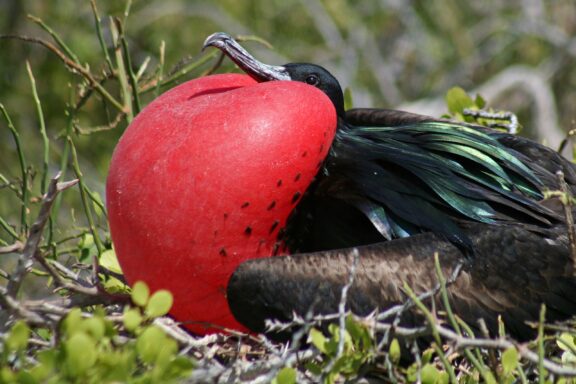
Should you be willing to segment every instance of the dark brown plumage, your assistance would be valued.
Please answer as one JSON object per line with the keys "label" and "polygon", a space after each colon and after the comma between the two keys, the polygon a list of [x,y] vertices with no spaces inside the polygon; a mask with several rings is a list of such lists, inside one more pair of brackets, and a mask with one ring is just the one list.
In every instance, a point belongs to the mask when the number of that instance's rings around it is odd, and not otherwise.
{"label": "dark brown plumage", "polygon": [[[497,316],[501,314],[509,333],[520,339],[532,337],[535,331],[527,325],[526,321],[537,321],[541,303],[546,304],[549,321],[563,319],[576,313],[576,288],[575,265],[569,254],[566,229],[562,224],[546,230],[533,231],[520,226],[497,226],[476,223],[467,225],[465,231],[474,244],[475,256],[472,260],[464,260],[461,251],[455,246],[431,233],[420,234],[410,237],[358,248],[360,255],[353,284],[348,294],[348,309],[359,315],[366,315],[375,310],[383,310],[407,300],[401,289],[405,281],[418,294],[432,289],[437,283],[434,266],[434,253],[438,252],[443,273],[448,277],[459,263],[465,263],[456,280],[448,288],[452,309],[471,326],[476,327],[478,318],[483,318],[493,333],[497,328]],[[347,282],[353,257],[351,249],[347,249],[248,261],[240,266],[230,280],[228,288],[228,303],[238,320],[254,331],[265,332],[264,319],[269,318],[286,321],[291,319],[293,311],[304,317],[310,310],[315,314],[337,313],[342,289]],[[418,317],[411,309],[403,318],[404,325],[415,325]],[[442,307],[440,301],[436,300],[438,307]]]}

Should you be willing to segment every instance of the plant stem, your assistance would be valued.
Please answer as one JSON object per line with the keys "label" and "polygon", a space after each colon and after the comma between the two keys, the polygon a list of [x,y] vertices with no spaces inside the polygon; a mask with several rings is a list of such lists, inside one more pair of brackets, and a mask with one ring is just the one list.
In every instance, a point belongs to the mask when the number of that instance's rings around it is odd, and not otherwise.
{"label": "plant stem", "polygon": [[22,201],[21,214],[21,225],[20,232],[22,236],[27,232],[28,226],[27,222],[28,202],[28,175],[26,161],[18,132],[15,128],[3,104],[0,103],[0,109],[7,123],[9,129],[14,139],[18,155],[22,178],[22,184],[21,197]]}
{"label": "plant stem", "polygon": [[104,247],[100,238],[93,219],[92,212],[90,208],[88,203],[88,199],[86,195],[86,188],[81,170],[80,169],[76,149],[72,140],[69,136],[68,141],[70,145],[72,157],[73,166],[76,176],[79,181],[79,187],[81,199],[82,203],[89,226],[92,235],[98,252],[98,256],[100,256],[104,250]]}

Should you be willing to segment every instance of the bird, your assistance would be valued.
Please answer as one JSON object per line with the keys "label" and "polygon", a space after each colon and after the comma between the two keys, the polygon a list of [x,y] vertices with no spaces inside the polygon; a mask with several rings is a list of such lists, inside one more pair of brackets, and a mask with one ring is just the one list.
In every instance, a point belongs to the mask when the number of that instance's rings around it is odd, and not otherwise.
{"label": "bird", "polygon": [[[420,293],[432,290],[437,284],[433,255],[438,253],[443,275],[448,276],[459,271],[447,289],[452,310],[474,328],[481,317],[491,332],[496,334],[500,315],[510,336],[523,340],[534,336],[535,332],[528,322],[537,321],[541,304],[547,305],[547,321],[566,319],[576,312],[576,272],[563,205],[556,199],[543,199],[546,190],[559,190],[564,182],[570,194],[576,192],[576,167],[552,149],[522,137],[480,126],[389,109],[369,108],[345,109],[342,89],[337,79],[323,67],[308,63],[293,63],[277,66],[260,63],[227,33],[218,32],[207,37],[203,46],[217,48],[257,82],[282,81],[302,82],[320,90],[333,102],[338,121],[335,138],[318,174],[292,213],[279,237],[291,254],[245,261],[236,268],[227,285],[227,300],[233,314],[238,321],[254,332],[267,333],[266,320],[289,322],[295,315],[337,313],[342,290],[348,281],[351,266],[357,256],[357,265],[346,303],[351,312],[363,316],[405,302],[404,282]],[[414,309],[403,314],[402,323],[412,326],[423,319]]]}

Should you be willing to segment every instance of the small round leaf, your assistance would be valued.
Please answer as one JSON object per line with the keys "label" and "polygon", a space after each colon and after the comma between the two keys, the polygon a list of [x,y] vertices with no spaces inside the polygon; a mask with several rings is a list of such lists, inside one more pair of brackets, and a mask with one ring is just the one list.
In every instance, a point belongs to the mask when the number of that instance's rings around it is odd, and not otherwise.
{"label": "small round leaf", "polygon": [[6,340],[6,345],[9,350],[14,351],[18,351],[22,350],[26,348],[28,344],[28,340],[30,336],[30,330],[26,323],[22,321],[17,321],[12,327],[8,336]]}
{"label": "small round leaf", "polygon": [[517,367],[519,359],[518,358],[518,353],[515,347],[512,346],[504,351],[502,354],[502,363],[504,374],[507,375],[513,372]]}
{"label": "small round leaf", "polygon": [[273,382],[275,384],[296,384],[297,382],[297,376],[295,368],[285,367],[281,369],[276,377]]}
{"label": "small round leaf", "polygon": [[152,295],[146,307],[146,315],[153,318],[166,315],[172,306],[173,302],[173,296],[169,291],[165,290],[159,290]]}
{"label": "small round leaf", "polygon": [[149,289],[145,282],[137,281],[132,288],[132,293],[131,297],[134,304],[141,307],[145,307],[148,302],[149,296]]}
{"label": "small round leaf", "polygon": [[112,249],[108,249],[102,253],[99,259],[100,265],[113,272],[117,273],[122,274],[122,271],[114,250]]}
{"label": "small round leaf", "polygon": [[66,365],[71,376],[76,377],[80,376],[95,364],[97,357],[96,345],[93,339],[83,332],[75,332],[65,343],[66,361]]}
{"label": "small round leaf", "polygon": [[422,367],[421,372],[421,382],[424,384],[435,384],[439,378],[439,371],[433,365],[429,364],[426,364]]}
{"label": "small round leaf", "polygon": [[127,330],[130,331],[134,331],[142,322],[142,315],[141,315],[139,310],[135,308],[127,308],[124,313],[123,318],[124,325]]}
{"label": "small round leaf", "polygon": [[92,336],[93,339],[98,340],[104,337],[106,329],[104,322],[104,319],[97,317],[91,317],[93,318],[84,319],[80,324],[79,329],[86,332],[88,335]]}
{"label": "small round leaf", "polygon": [[395,337],[390,344],[389,350],[389,354],[391,361],[395,364],[397,364],[400,360],[401,354],[401,350],[400,345],[397,339]]}
{"label": "small round leaf", "polygon": [[146,363],[151,364],[155,361],[161,348],[162,344],[166,339],[164,332],[156,326],[149,326],[139,335],[136,344],[136,349],[139,356],[142,361]]}
{"label": "small round leaf", "polygon": [[80,329],[82,321],[83,321],[82,316],[82,312],[80,308],[73,308],[66,316],[65,321],[64,319],[63,325],[65,332],[69,335],[73,334]]}

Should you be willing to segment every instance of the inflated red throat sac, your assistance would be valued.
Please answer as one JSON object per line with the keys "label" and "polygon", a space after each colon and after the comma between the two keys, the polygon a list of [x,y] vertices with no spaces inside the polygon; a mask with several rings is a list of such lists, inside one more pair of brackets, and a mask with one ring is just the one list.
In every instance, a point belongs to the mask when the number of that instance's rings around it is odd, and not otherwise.
{"label": "inflated red throat sac", "polygon": [[227,280],[238,265],[248,259],[270,256],[282,252],[282,245],[278,237],[290,213],[312,181],[327,154],[336,130],[337,121],[335,109],[327,96],[316,88],[299,82],[279,81],[260,83],[245,75],[228,74],[208,76],[187,82],[165,93],[152,102],[134,119],[121,138],[112,156],[106,189],[111,234],[116,252],[126,279],[131,284],[142,279],[153,290],[166,289],[172,292],[175,301],[170,314],[197,334],[211,333],[226,328],[245,330],[232,316],[225,297]]}

